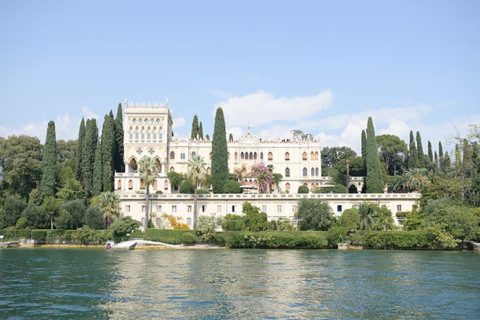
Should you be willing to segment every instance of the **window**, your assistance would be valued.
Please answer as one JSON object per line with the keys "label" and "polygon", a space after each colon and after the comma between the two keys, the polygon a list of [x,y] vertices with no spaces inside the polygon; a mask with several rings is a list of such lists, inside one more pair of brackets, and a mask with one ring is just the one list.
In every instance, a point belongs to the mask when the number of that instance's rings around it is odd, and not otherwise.
{"label": "window", "polygon": [[292,212],[297,212],[298,209],[297,205],[292,205]]}
{"label": "window", "polygon": [[162,206],[161,205],[157,205],[157,212],[161,212],[162,208]]}
{"label": "window", "polygon": [[189,205],[187,207],[187,212],[192,212],[192,207],[193,206]]}
{"label": "window", "polygon": [[217,213],[221,213],[222,209],[222,206],[221,205],[217,205]]}
{"label": "window", "polygon": [[282,205],[277,205],[277,213],[281,213],[282,211]]}
{"label": "window", "polygon": [[308,169],[307,168],[303,168],[303,177],[306,177],[308,174]]}
{"label": "window", "polygon": [[285,170],[285,177],[290,177],[290,169],[287,167]]}
{"label": "window", "polygon": [[162,133],[159,133],[159,140],[161,143],[163,135]]}
{"label": "window", "polygon": [[126,205],[125,208],[125,210],[128,214],[130,211],[130,205]]}
{"label": "window", "polygon": [[319,160],[319,153],[317,152],[315,152],[315,160]]}
{"label": "window", "polygon": [[202,212],[205,212],[206,208],[205,204],[204,206],[203,204],[201,207]]}
{"label": "window", "polygon": [[263,160],[263,152],[261,152],[260,155],[260,160]]}
{"label": "window", "polygon": [[153,133],[153,142],[156,142],[157,136],[157,134],[155,133]]}
{"label": "window", "polygon": [[312,151],[310,156],[311,160],[315,160],[315,155],[313,151]]}
{"label": "window", "polygon": [[141,212],[144,213],[146,209],[146,206],[144,205],[142,205]]}
{"label": "window", "polygon": [[342,205],[337,205],[337,212],[342,212]]}
{"label": "window", "polygon": [[262,210],[260,211],[265,212],[267,211],[267,206],[266,205],[262,205]]}
{"label": "window", "polygon": [[253,154],[254,153],[250,152],[249,157],[250,160],[253,160]]}
{"label": "window", "polygon": [[192,224],[192,220],[189,216],[187,219],[187,224],[191,226]]}
{"label": "window", "polygon": [[307,153],[305,152],[303,152],[302,156],[302,160],[305,161],[307,160]]}
{"label": "window", "polygon": [[316,168],[315,171],[315,175],[318,176],[319,176],[319,168]]}
{"label": "window", "polygon": [[169,185],[168,180],[164,180],[164,190],[168,190]]}
{"label": "window", "polygon": [[315,172],[314,168],[311,168],[311,176],[315,176]]}
{"label": "window", "polygon": [[397,205],[397,212],[403,211],[402,210],[402,206],[401,205]]}
{"label": "window", "polygon": [[238,154],[236,151],[234,155],[234,160],[237,161],[238,159]]}
{"label": "window", "polygon": [[161,225],[161,218],[157,217],[156,220],[156,225],[157,227]]}
{"label": "window", "polygon": [[153,180],[152,185],[153,190],[157,190],[157,185],[158,187],[157,183],[157,180]]}
{"label": "window", "polygon": [[230,211],[235,212],[235,205],[232,205],[232,210]]}
{"label": "window", "polygon": [[137,131],[135,134],[135,142],[138,142],[139,140],[139,134]]}
{"label": "window", "polygon": [[185,160],[185,153],[181,153],[180,156],[181,159],[184,160]]}
{"label": "window", "polygon": [[144,142],[145,140],[145,134],[143,131],[141,134],[141,142]]}
{"label": "window", "polygon": [[133,138],[133,134],[131,131],[129,134],[129,142],[132,142]]}
{"label": "window", "polygon": [[176,205],[172,205],[172,212],[177,212],[177,206]]}
{"label": "window", "polygon": [[147,134],[147,142],[150,142],[151,137],[151,133],[149,131]]}
{"label": "window", "polygon": [[273,160],[273,154],[274,153],[270,152],[268,154],[268,160],[271,161]]}
{"label": "window", "polygon": [[290,183],[286,183],[285,185],[285,189],[287,192],[290,191]]}
{"label": "window", "polygon": [[244,158],[244,154],[245,153],[241,152],[240,156],[243,161]]}
{"label": "window", "polygon": [[117,183],[117,190],[121,190],[122,186],[121,180],[118,180]]}
{"label": "window", "polygon": [[172,150],[170,153],[170,159],[173,159],[171,160],[175,159],[175,154]]}
{"label": "window", "polygon": [[134,181],[130,180],[128,182],[128,189],[131,190],[133,189],[133,182]]}
{"label": "window", "polygon": [[254,160],[257,160],[257,154],[258,153],[254,152]]}
{"label": "window", "polygon": [[192,158],[195,158],[196,157],[196,153],[194,152],[192,152]]}
{"label": "window", "polygon": [[290,156],[289,152],[286,152],[285,155],[285,161],[289,161],[290,160]]}

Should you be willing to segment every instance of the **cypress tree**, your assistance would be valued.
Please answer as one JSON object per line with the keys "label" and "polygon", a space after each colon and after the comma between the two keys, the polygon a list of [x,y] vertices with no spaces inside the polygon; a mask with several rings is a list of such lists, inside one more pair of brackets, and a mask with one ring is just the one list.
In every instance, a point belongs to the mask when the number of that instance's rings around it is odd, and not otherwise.
{"label": "cypress tree", "polygon": [[362,130],[361,137],[361,153],[363,158],[366,159],[366,154],[367,142],[367,138],[365,130]]}
{"label": "cypress tree", "polygon": [[409,153],[408,161],[407,164],[409,169],[417,168],[419,167],[418,162],[418,157],[417,148],[415,144],[415,141],[414,136],[412,131],[410,131]]}
{"label": "cypress tree", "polygon": [[57,153],[55,125],[54,121],[50,121],[48,125],[45,143],[43,150],[42,159],[42,174],[40,184],[40,188],[44,197],[49,196],[54,196],[58,187],[58,176]]}
{"label": "cypress tree", "polygon": [[89,119],[86,123],[86,127],[84,141],[82,151],[82,184],[86,193],[87,197],[91,196],[93,193],[93,169],[95,158],[95,153],[97,146],[98,134],[98,130],[95,119]]}
{"label": "cypress tree", "polygon": [[98,195],[102,192],[103,186],[103,177],[102,156],[102,150],[101,143],[98,143],[95,153],[95,159],[93,173],[93,195]]}
{"label": "cypress tree", "polygon": [[197,114],[196,116],[195,114],[192,122],[191,137],[192,141],[193,140],[198,138],[199,130],[199,126]]}
{"label": "cypress tree", "polygon": [[203,126],[201,120],[199,123],[199,128],[198,133],[199,139],[203,140],[204,139],[203,130]]}
{"label": "cypress tree", "polygon": [[380,166],[380,162],[378,152],[378,148],[376,140],[375,132],[372,118],[370,116],[368,119],[367,130],[366,137],[367,135],[366,156],[367,175],[366,180],[366,189],[368,193],[382,193],[384,189],[384,183],[382,174]]}
{"label": "cypress tree", "polygon": [[451,166],[451,160],[449,155],[446,151],[443,157],[443,169],[446,170],[450,168]]}
{"label": "cypress tree", "polygon": [[212,175],[211,180],[214,193],[222,193],[225,183],[228,179],[229,175],[228,162],[228,155],[225,124],[224,116],[222,108],[218,107],[216,113],[212,143],[212,165],[211,169]]}
{"label": "cypress tree", "polygon": [[433,158],[432,145],[430,141],[428,141],[428,158],[431,163],[433,163],[434,159]]}
{"label": "cypress tree", "polygon": [[437,151],[434,152],[434,158],[435,166],[438,170],[439,166],[439,161]]}
{"label": "cypress tree", "polygon": [[114,163],[115,171],[120,172],[125,172],[124,155],[124,139],[123,118],[123,114],[122,107],[121,103],[119,103],[115,120],[115,140],[114,159]]}
{"label": "cypress tree", "polygon": [[445,167],[444,166],[444,160],[443,147],[441,142],[439,142],[439,150],[438,148],[439,156],[439,167],[441,171],[443,171]]}
{"label": "cypress tree", "polygon": [[79,129],[77,144],[77,148],[75,162],[75,178],[80,181],[81,179],[81,170],[82,152],[83,144],[85,133],[85,123],[84,118],[82,118]]}
{"label": "cypress tree", "polygon": [[114,156],[115,134],[115,123],[112,111],[104,117],[104,121],[102,129],[101,148],[101,154],[102,159],[101,163],[102,167],[102,191],[113,191],[114,180]]}
{"label": "cypress tree", "polygon": [[420,133],[417,130],[416,135],[416,143],[417,149],[418,165],[420,168],[424,168],[426,167],[425,160],[425,155],[423,151],[423,146]]}

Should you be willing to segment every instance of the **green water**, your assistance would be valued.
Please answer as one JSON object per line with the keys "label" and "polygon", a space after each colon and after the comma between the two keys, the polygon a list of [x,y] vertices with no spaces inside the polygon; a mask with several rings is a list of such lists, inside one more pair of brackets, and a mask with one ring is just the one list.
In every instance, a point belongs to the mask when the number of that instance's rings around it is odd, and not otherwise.
{"label": "green water", "polygon": [[469,252],[372,251],[296,250],[141,250],[126,252],[109,252],[99,249],[0,249],[0,318],[25,319],[83,318],[148,319],[154,318],[229,319],[345,318],[354,319],[388,318],[396,319],[480,319],[480,255]]}

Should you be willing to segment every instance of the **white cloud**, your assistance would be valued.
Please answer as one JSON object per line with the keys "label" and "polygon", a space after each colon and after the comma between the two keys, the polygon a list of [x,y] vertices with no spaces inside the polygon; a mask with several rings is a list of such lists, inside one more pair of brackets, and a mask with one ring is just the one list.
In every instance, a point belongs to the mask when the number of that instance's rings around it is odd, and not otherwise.
{"label": "white cloud", "polygon": [[173,119],[173,123],[172,127],[175,129],[176,128],[182,127],[186,122],[185,118],[182,117],[178,117]]}
{"label": "white cloud", "polygon": [[82,112],[84,116],[86,119],[90,119],[93,118],[98,120],[99,119],[98,115],[87,106],[83,106],[82,108]]}
{"label": "white cloud", "polygon": [[330,90],[325,90],[313,96],[304,96],[288,98],[284,97],[274,97],[274,95],[261,89],[260,91],[242,96],[234,96],[219,104],[223,109],[226,119],[227,125],[232,127],[249,125],[253,127],[278,121],[294,121],[304,119],[330,107],[333,97]]}

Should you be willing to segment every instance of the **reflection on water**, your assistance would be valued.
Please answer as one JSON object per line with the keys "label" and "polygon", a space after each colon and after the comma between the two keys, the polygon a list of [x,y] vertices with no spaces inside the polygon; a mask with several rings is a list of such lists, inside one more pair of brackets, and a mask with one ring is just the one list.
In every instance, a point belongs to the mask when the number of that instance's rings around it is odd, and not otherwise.
{"label": "reflection on water", "polygon": [[431,318],[470,319],[477,318],[480,313],[480,255],[467,252],[363,251],[345,252],[322,250],[142,250],[126,252],[108,252],[98,249],[11,249],[0,251],[0,318],[122,318],[279,318]]}

